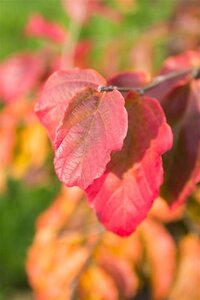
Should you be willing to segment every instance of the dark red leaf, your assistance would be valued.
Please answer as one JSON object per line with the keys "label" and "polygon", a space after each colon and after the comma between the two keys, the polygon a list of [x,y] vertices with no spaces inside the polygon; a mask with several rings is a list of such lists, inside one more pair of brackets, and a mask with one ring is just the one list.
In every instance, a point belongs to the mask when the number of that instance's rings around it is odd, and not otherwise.
{"label": "dark red leaf", "polygon": [[[111,85],[121,87],[128,87],[137,88],[141,87],[149,81],[149,77],[146,73],[142,72],[122,72],[124,73],[120,73],[108,79],[108,85]],[[129,93],[126,92],[121,93],[125,96]]]}
{"label": "dark red leaf", "polygon": [[[175,143],[172,151],[167,154],[165,160],[165,170],[166,174],[163,189],[163,195],[167,197],[167,199],[170,203],[174,203],[174,207],[178,205],[183,204],[187,198],[193,191],[195,187],[196,183],[200,182],[200,80],[193,82],[190,86],[190,90],[188,96],[186,93],[185,97],[189,96],[187,97],[187,108],[183,117],[179,123],[174,125],[173,128],[175,135]],[[177,98],[180,100],[179,103],[180,109],[184,98]]]}
{"label": "dark red leaf", "polygon": [[96,180],[86,191],[90,204],[96,213],[99,219],[107,229],[112,231],[122,236],[128,235],[132,233],[140,222],[146,217],[148,212],[151,207],[154,200],[158,195],[160,186],[163,179],[163,172],[161,155],[168,150],[169,150],[172,144],[172,135],[170,127],[167,125],[164,114],[157,100],[146,97],[141,98],[130,93],[127,100],[128,119],[129,125],[128,132],[122,150],[112,156],[112,159],[102,177]]}
{"label": "dark red leaf", "polygon": [[110,155],[112,151],[117,151],[121,149],[123,145],[123,141],[127,132],[127,114],[124,105],[124,99],[118,91],[106,93],[100,93],[91,88],[86,88],[72,98],[64,117],[62,124],[57,130],[57,134],[55,140],[55,147],[56,147],[54,163],[56,172],[61,181],[68,186],[72,186],[77,185],[85,190],[95,179],[100,177],[103,173],[107,164],[110,160]]}
{"label": "dark red leaf", "polygon": [[[187,76],[177,81],[169,81],[166,86],[163,82],[163,84],[151,90],[150,94],[157,98],[160,102],[165,112],[168,122],[172,127],[174,135],[174,145],[171,151],[165,155],[164,163],[165,177],[162,192],[163,197],[169,202],[175,206],[179,205],[185,202],[187,198],[193,191],[196,183],[200,180],[200,80],[192,80],[191,76]],[[184,70],[193,67],[198,67],[200,64],[200,52],[189,51],[182,55],[169,58],[164,65],[161,72],[163,74],[168,74],[168,72]]]}

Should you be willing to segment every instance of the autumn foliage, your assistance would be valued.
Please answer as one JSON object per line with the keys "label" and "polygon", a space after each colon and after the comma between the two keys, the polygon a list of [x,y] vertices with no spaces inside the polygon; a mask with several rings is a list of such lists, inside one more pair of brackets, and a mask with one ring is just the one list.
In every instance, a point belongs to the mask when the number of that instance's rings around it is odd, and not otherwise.
{"label": "autumn foliage", "polygon": [[[1,125],[0,134],[1,147],[0,152],[0,190],[6,190],[6,177],[23,178],[30,183],[48,179],[48,171],[44,168],[51,150],[55,172],[62,185],[59,194],[49,208],[40,215],[36,223],[36,233],[33,243],[28,252],[26,266],[30,284],[37,300],[60,300],[75,299],[102,300],[133,299],[144,288],[148,287],[153,299],[188,300],[198,300],[200,296],[200,241],[196,233],[199,229],[199,223],[193,216],[193,206],[187,206],[188,198],[196,207],[200,205],[200,198],[197,185],[200,180],[200,49],[188,50],[178,55],[167,58],[156,75],[144,69],[140,71],[131,67],[128,71],[120,70],[112,75],[105,70],[109,63],[109,56],[103,68],[96,71],[90,64],[90,60],[87,55],[93,46],[91,41],[75,41],[72,34],[88,24],[89,20],[98,12],[116,22],[121,22],[131,1],[117,1],[117,11],[99,1],[70,1],[64,0],[63,7],[74,23],[74,29],[70,32],[62,26],[37,14],[33,15],[28,22],[23,33],[28,37],[44,39],[48,45],[55,43],[58,48],[46,46],[34,53],[27,52],[18,54],[9,58],[0,65],[0,94],[3,104],[0,114]],[[182,219],[187,229],[180,236],[174,228],[180,225]],[[136,48],[128,53],[129,57],[139,53]],[[58,54],[58,50],[64,44],[65,53]],[[16,140],[16,132],[19,132],[19,140]],[[149,50],[152,43],[148,43]],[[37,117],[43,126],[39,124]]]}

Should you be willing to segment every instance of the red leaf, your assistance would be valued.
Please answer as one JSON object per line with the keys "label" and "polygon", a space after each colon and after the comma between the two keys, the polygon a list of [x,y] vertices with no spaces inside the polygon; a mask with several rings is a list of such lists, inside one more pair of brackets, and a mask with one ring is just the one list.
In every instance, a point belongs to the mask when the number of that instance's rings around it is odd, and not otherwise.
{"label": "red leaf", "polygon": [[194,67],[198,67],[200,63],[200,51],[188,51],[180,55],[169,57],[165,62],[161,70],[161,74],[165,74],[170,72],[173,71],[179,71],[184,70],[188,68]]}
{"label": "red leaf", "polygon": [[77,185],[85,190],[95,179],[100,177],[103,173],[107,164],[110,160],[110,155],[112,151],[116,151],[121,149],[127,132],[127,115],[124,106],[124,99],[118,91],[114,91],[109,93],[100,93],[91,88],[87,88],[75,95],[71,101],[66,112],[61,126],[58,128],[55,143],[56,149],[54,163],[57,175],[62,182],[68,186],[72,186]]}
{"label": "red leaf", "polygon": [[0,95],[5,101],[10,102],[15,100],[19,97],[23,96],[24,94],[29,92],[33,89],[43,73],[43,62],[41,58],[37,55],[30,53],[24,53],[11,57],[0,66]]}
{"label": "red leaf", "polygon": [[166,122],[164,114],[159,104],[156,100],[147,97],[141,98],[130,93],[127,100],[127,105],[129,124],[129,129],[123,147],[121,151],[113,155],[112,159],[102,177],[96,180],[86,191],[91,206],[97,214],[99,219],[107,229],[112,231],[122,236],[126,236],[132,233],[140,222],[145,218],[154,200],[158,195],[160,186],[163,178],[163,173],[161,155],[171,147],[172,143],[172,134],[170,129]]}
{"label": "red leaf", "polygon": [[70,101],[75,95],[78,91],[79,92],[82,88],[89,87],[96,89],[100,85],[105,85],[106,83],[103,77],[93,70],[88,69],[82,70],[76,68],[76,69],[65,71],[59,71],[52,74],[47,81],[45,85],[38,103],[37,104],[35,109],[38,116],[41,122],[47,129],[52,142],[53,143],[56,133],[56,129],[62,120]]}
{"label": "red leaf", "polygon": [[64,28],[60,25],[53,22],[51,22],[45,19],[42,15],[38,14],[34,14],[29,19],[25,30],[27,35],[33,37],[31,36],[35,37],[46,38],[52,40],[53,42],[62,43],[65,41],[66,37],[66,32]]}

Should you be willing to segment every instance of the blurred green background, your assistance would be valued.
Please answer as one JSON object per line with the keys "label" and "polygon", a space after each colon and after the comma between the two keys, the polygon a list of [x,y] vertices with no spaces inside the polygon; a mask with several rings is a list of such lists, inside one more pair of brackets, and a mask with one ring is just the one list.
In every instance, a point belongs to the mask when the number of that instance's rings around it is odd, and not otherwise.
{"label": "blurred green background", "polygon": [[[31,298],[24,268],[27,247],[29,246],[32,240],[34,232],[34,222],[39,213],[43,211],[51,203],[57,192],[60,185],[53,174],[51,180],[51,184],[45,185],[44,184],[31,187],[27,186],[24,181],[17,181],[9,180],[7,191],[2,195],[0,195],[0,293],[0,299],[31,299]],[[67,27],[69,22],[69,19],[64,12],[60,1],[56,0],[0,0],[0,56],[1,60],[5,59],[12,54],[25,49],[38,49],[41,45],[41,41],[34,39],[29,39],[23,34],[23,30],[29,16],[35,12],[40,12],[45,16],[51,20],[56,20]],[[128,13],[123,23],[119,25],[105,18],[96,16],[81,33],[82,36],[92,38],[95,42],[97,49],[96,57],[105,43],[114,37],[119,37],[125,35],[127,38],[135,40],[152,25],[169,18],[173,10],[176,0],[137,0],[135,4],[136,6],[132,12]],[[163,60],[165,54],[165,49],[161,43],[157,51],[157,57],[158,63]],[[112,4],[113,0],[108,2]],[[49,164],[52,165],[52,159]]]}

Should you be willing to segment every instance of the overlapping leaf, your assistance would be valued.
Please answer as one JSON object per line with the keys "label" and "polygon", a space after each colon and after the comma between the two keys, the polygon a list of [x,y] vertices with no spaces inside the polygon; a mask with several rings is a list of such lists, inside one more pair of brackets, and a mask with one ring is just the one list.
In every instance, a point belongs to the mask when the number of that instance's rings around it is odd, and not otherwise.
{"label": "overlapping leaf", "polygon": [[55,143],[56,149],[54,163],[56,172],[60,180],[68,186],[72,186],[76,185],[85,189],[92,183],[94,179],[99,178],[103,173],[107,164],[110,160],[110,155],[112,151],[121,150],[127,130],[127,115],[124,106],[124,99],[118,91],[106,93],[100,93],[93,89],[87,88],[75,96],[71,101],[65,114],[62,125],[58,128]]}
{"label": "overlapping leaf", "polygon": [[56,130],[63,118],[70,101],[75,95],[78,91],[79,93],[82,88],[89,87],[96,89],[100,85],[105,85],[106,81],[99,74],[93,70],[81,70],[77,68],[72,70],[64,71],[58,71],[52,74],[47,81],[45,85],[40,98],[37,104],[35,109],[38,116],[43,125],[47,128],[50,137],[53,144],[53,142],[56,134]]}
{"label": "overlapping leaf", "polygon": [[55,156],[54,163],[56,172],[60,180],[68,186],[72,186],[76,185],[85,189],[97,178],[101,176],[105,169],[106,165],[110,160],[111,151],[121,150],[127,130],[127,114],[124,105],[124,99],[118,91],[114,91],[109,93],[101,93],[97,92],[97,86],[105,84],[105,80],[96,72],[92,70],[81,70],[77,69],[69,71],[60,71],[55,73],[50,77],[45,86],[41,97],[36,107],[36,111],[41,121],[47,128],[55,149]]}
{"label": "overlapping leaf", "polygon": [[91,206],[97,214],[99,219],[107,229],[112,231],[122,236],[128,235],[132,233],[140,222],[145,218],[154,200],[158,195],[160,186],[162,182],[163,176],[162,162],[161,155],[168,150],[169,150],[172,144],[172,134],[170,129],[166,122],[164,114],[157,100],[152,99],[147,97],[141,98],[133,94],[129,94],[128,99],[126,99],[127,105],[129,128],[123,147],[121,151],[113,155],[112,159],[102,177],[98,179],[88,188],[86,192]]}

